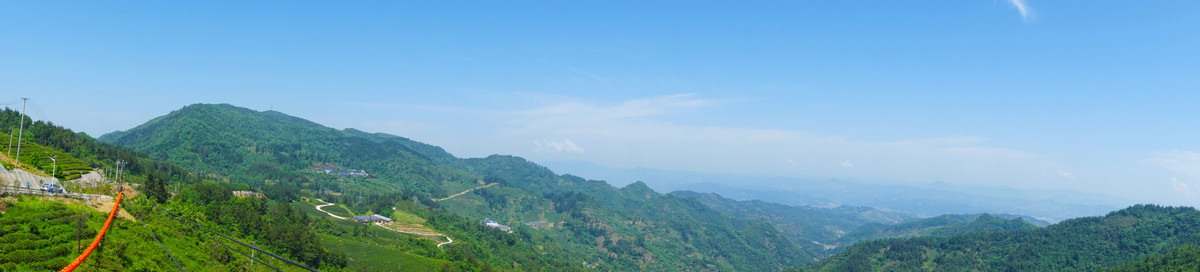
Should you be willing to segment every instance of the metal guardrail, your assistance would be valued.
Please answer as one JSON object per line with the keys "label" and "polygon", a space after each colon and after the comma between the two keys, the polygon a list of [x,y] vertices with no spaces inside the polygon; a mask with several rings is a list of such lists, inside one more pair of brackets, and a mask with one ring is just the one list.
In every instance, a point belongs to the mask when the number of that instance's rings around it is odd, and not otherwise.
{"label": "metal guardrail", "polygon": [[89,201],[95,199],[114,199],[110,196],[90,194],[72,193],[51,193],[44,190],[31,188],[26,188],[22,186],[0,186],[0,195],[36,195],[75,198]]}

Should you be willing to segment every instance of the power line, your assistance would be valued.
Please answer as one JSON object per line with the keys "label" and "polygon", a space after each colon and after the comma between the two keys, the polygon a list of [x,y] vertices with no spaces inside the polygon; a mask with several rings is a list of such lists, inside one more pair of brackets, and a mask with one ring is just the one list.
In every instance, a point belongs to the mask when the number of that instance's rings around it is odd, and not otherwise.
{"label": "power line", "polygon": [[[172,218],[188,227],[192,229],[193,232],[197,232],[225,247],[238,253],[246,257],[263,264],[279,272],[283,272],[278,268],[273,266],[253,257],[248,255],[243,252],[232,247],[220,241],[205,233],[197,231],[194,227],[184,222],[181,218],[176,215],[172,213],[167,209],[163,207],[163,210],[173,217]],[[154,205],[157,209],[158,206],[155,202]],[[197,226],[204,227],[197,224]],[[211,231],[215,233],[215,231]]]}
{"label": "power line", "polygon": [[[282,257],[272,253],[247,244],[238,240],[233,238],[210,229],[204,226],[190,220],[183,218],[183,220],[186,220],[190,223],[201,228],[230,240],[239,244],[246,247],[265,254],[298,267],[314,272],[319,272],[319,271],[304,265]],[[167,209],[163,208],[164,211],[176,218],[177,222],[181,218],[171,212]],[[259,261],[261,263],[266,264],[266,263]]]}
{"label": "power line", "polygon": [[[244,243],[240,241],[233,238],[212,230],[197,223],[191,222],[193,224],[223,237],[230,240],[259,252],[266,254],[275,258],[291,264],[305,269],[314,272],[320,272],[314,269],[287,259],[274,254]],[[164,207],[164,211],[167,211],[170,215],[170,211],[165,208]]]}
{"label": "power line", "polygon": [[[52,118],[44,111],[39,107],[39,103],[35,101],[29,105],[30,109],[34,114],[39,116],[39,118],[37,119],[43,120],[49,122],[50,120],[54,120],[56,119]],[[31,115],[31,120],[33,120],[32,116]]]}
{"label": "power line", "polygon": [[[214,233],[244,246],[250,248],[268,255],[280,260],[305,269],[314,272],[320,272],[314,269],[271,253],[250,245],[244,243],[240,241],[233,238],[212,230],[197,223],[191,221],[191,223],[204,229]],[[164,211],[171,212],[165,208],[164,207]]]}
{"label": "power line", "polygon": [[[185,271],[178,262],[169,251],[165,247],[162,242],[158,239],[154,233],[143,220],[136,215],[136,211],[131,210],[131,215],[133,215],[137,221],[141,222],[142,224],[147,230],[164,251],[171,259],[180,271]],[[146,197],[141,198],[148,200]]]}

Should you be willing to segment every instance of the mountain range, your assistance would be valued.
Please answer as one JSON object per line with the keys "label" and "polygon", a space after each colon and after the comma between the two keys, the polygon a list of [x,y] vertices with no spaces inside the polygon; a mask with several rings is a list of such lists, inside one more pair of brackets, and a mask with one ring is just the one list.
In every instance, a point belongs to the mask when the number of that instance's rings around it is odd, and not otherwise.
{"label": "mountain range", "polygon": [[[1018,199],[1000,195],[954,194],[957,189],[867,185],[837,181],[789,181],[790,190],[772,186],[779,179],[731,177],[747,183],[735,188],[721,183],[677,181],[677,173],[615,183],[558,172],[516,156],[494,155],[481,158],[458,158],[438,147],[399,136],[348,129],[339,130],[275,111],[257,111],[226,104],[196,104],[168,113],[129,130],[110,133],[95,139],[46,122],[31,123],[29,143],[45,147],[35,152],[57,152],[91,168],[109,168],[119,159],[131,162],[127,180],[147,196],[125,207],[143,215],[147,229],[191,237],[165,246],[197,260],[182,264],[190,269],[218,267],[238,269],[237,255],[186,231],[170,219],[156,216],[153,202],[217,230],[260,243],[282,255],[325,270],[484,271],[644,270],[665,271],[775,271],[1010,270],[1071,271],[1157,267],[1194,255],[1200,216],[1194,209],[1140,205],[1108,213],[1102,217],[1079,217],[1052,224],[1041,218],[1066,218],[1104,208],[1100,205],[1069,205],[1047,200]],[[37,221],[38,213],[68,214],[77,204],[43,204],[41,199],[0,199],[0,207],[15,207],[9,215],[0,214],[6,225],[0,237],[21,245],[38,245],[60,240],[37,230],[44,228],[66,229],[70,221]],[[112,251],[90,267],[96,270],[169,270],[159,255],[137,256],[150,247],[144,231],[117,235],[125,239],[114,243],[140,251]],[[334,215],[391,215],[404,229],[438,233],[431,237],[335,219]],[[0,253],[0,268],[37,270],[57,266],[66,258],[53,258],[34,264]],[[4,110],[0,127],[15,127],[16,111]],[[263,197],[234,196],[236,190]]]}
{"label": "mountain range", "polygon": [[557,161],[544,163],[547,167],[561,172],[604,179],[617,184],[638,181],[644,181],[655,190],[666,191],[685,190],[701,192],[719,192],[724,196],[736,199],[754,199],[786,204],[823,207],[852,206],[868,206],[890,211],[905,212],[921,217],[930,217],[945,214],[960,214],[984,212],[1002,214],[1020,214],[1054,222],[1075,217],[1101,215],[1115,209],[1124,203],[1119,197],[1085,194],[1073,191],[1053,190],[1023,190],[972,185],[963,185],[938,182],[922,185],[868,183],[860,181],[713,174],[640,168],[611,168],[580,161]]}

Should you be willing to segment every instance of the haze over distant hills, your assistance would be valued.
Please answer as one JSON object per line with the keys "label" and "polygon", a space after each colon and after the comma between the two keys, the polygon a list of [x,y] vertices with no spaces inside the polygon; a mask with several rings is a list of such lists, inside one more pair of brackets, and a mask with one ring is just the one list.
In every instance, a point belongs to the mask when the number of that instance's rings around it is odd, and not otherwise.
{"label": "haze over distant hills", "polygon": [[701,192],[717,192],[726,197],[737,199],[755,199],[785,204],[830,207],[845,205],[874,207],[886,210],[906,212],[922,217],[931,217],[943,214],[1005,213],[1026,215],[1053,222],[1076,217],[1101,215],[1129,203],[1123,200],[1113,197],[1068,191],[1032,190],[965,185],[937,182],[923,186],[894,184],[874,184],[830,179],[824,180],[780,177],[762,177],[712,174],[640,168],[626,169],[610,168],[582,161],[559,161],[541,163],[556,171],[605,180],[614,185],[618,185],[636,181],[644,181],[650,187],[660,191],[687,190]]}

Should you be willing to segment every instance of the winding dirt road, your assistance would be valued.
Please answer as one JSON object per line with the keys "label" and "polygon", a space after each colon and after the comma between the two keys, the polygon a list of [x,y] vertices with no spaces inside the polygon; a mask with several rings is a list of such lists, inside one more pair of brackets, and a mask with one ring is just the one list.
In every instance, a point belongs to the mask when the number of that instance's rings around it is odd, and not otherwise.
{"label": "winding dirt road", "polygon": [[[373,224],[382,228],[402,233],[414,235],[427,236],[440,236],[446,238],[448,242],[443,242],[436,245],[439,249],[444,245],[453,243],[453,240],[449,237],[443,234],[435,233],[434,234],[426,233],[411,232],[393,229],[383,226],[380,222],[376,222]],[[326,202],[320,199],[315,199],[325,204],[315,206],[317,210],[325,213],[332,217],[343,220],[350,220],[347,218],[338,216],[323,210],[324,209],[321,208],[331,206],[336,204]],[[485,186],[481,186],[476,188],[487,187]],[[486,186],[495,185],[494,183]]]}
{"label": "winding dirt road", "polygon": [[499,184],[497,183],[491,183],[489,184],[480,186],[469,189],[453,195],[444,198],[438,199],[434,199],[434,201],[441,201],[446,200],[465,194],[474,190],[490,187]]}
{"label": "winding dirt road", "polygon": [[335,205],[336,204],[326,202],[320,199],[315,199],[325,204],[321,205],[317,205],[316,208],[317,210],[325,213],[331,216],[332,217],[344,220],[348,220],[348,218],[338,216],[323,210],[321,209],[324,207]]}

